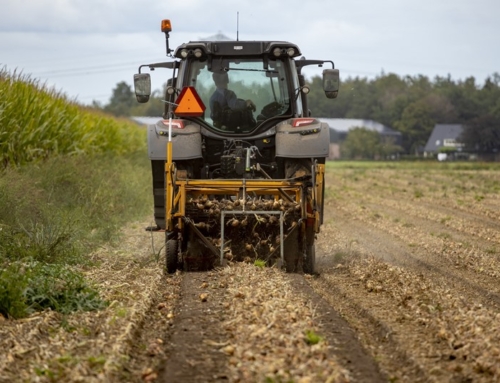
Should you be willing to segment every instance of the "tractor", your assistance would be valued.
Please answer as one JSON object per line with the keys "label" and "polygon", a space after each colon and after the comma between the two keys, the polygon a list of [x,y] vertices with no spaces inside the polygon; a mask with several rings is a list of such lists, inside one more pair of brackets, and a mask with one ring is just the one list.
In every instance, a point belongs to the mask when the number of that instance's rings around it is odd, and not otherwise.
{"label": "tractor", "polygon": [[142,65],[134,76],[135,94],[138,102],[147,102],[151,96],[151,72],[157,69],[167,69],[170,75],[165,78],[164,111],[162,118],[147,127],[148,154],[151,161],[155,225],[146,229],[165,232],[166,271],[171,274],[180,268],[187,270],[203,270],[232,261],[261,261],[284,268],[289,272],[315,273],[315,241],[323,221],[325,161],[329,153],[330,127],[311,115],[307,98],[310,91],[302,71],[307,66],[328,66],[322,70],[322,83],[325,96],[330,99],[336,98],[339,90],[339,72],[332,61],[304,59],[297,45],[284,41],[190,41],[179,46],[174,50],[169,47],[169,36],[172,29],[170,20],[163,20],[160,27],[166,38],[166,51],[169,61]]}

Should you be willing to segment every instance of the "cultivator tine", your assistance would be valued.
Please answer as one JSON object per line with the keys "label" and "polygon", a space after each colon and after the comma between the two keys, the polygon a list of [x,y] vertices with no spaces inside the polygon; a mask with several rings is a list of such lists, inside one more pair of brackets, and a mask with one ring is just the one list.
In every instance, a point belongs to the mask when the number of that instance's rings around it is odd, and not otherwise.
{"label": "cultivator tine", "polygon": [[218,255],[218,251],[214,246],[199,230],[194,224],[190,218],[184,217],[184,220],[198,237],[199,237],[209,250],[216,256]]}

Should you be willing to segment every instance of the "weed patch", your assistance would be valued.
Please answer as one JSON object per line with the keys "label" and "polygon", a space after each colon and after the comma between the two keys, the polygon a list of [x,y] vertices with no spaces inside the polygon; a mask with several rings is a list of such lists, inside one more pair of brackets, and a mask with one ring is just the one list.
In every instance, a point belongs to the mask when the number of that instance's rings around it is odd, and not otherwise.
{"label": "weed patch", "polygon": [[261,268],[264,268],[266,264],[266,261],[261,259],[256,259],[254,262],[254,266]]}
{"label": "weed patch", "polygon": [[76,311],[91,311],[101,309],[107,306],[107,303],[100,298],[98,291],[90,286],[85,280],[82,274],[63,265],[54,265],[39,263],[30,264],[29,276],[30,275],[26,296],[26,302],[30,309],[37,311],[41,311],[47,309],[51,309],[66,314]]}
{"label": "weed patch", "polygon": [[322,337],[317,334],[316,334],[314,330],[307,330],[305,334],[305,339],[306,343],[310,345],[314,345],[317,344],[323,340],[323,337]]}
{"label": "weed patch", "polygon": [[98,291],[88,284],[81,273],[72,269],[68,266],[62,265],[45,264],[40,262],[23,263],[15,261],[0,271],[0,312],[4,317],[19,318],[24,317],[35,311],[41,311],[49,309],[66,314],[76,311],[89,311],[101,309],[107,306],[107,302],[101,299]]}
{"label": "weed patch", "polygon": [[28,284],[28,279],[25,274],[25,270],[23,266],[18,263],[13,263],[0,268],[0,314],[7,318],[7,317],[18,318],[25,316],[27,313],[28,308],[25,295]]}
{"label": "weed patch", "polygon": [[0,179],[0,312],[4,317],[20,318],[34,311],[49,309],[66,313],[78,310],[93,310],[105,307],[97,291],[87,284],[78,269],[92,266],[86,255],[104,241],[117,240],[118,232],[124,222],[146,215],[150,206],[150,172],[146,152],[121,156],[103,155],[91,157],[60,157],[14,169],[10,168],[4,170]]}

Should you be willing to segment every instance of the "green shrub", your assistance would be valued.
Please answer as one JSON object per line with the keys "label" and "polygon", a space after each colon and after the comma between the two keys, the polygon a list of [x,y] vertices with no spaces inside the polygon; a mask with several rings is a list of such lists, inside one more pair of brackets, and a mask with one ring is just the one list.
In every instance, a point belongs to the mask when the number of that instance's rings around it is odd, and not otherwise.
{"label": "green shrub", "polygon": [[26,291],[26,304],[30,309],[38,311],[50,308],[51,309],[66,314],[75,311],[89,311],[101,309],[107,306],[107,303],[101,299],[97,290],[88,285],[81,273],[71,270],[68,266],[62,265],[54,265],[35,262],[30,265],[30,277]]}
{"label": "green shrub", "polygon": [[75,233],[72,232],[71,225],[61,224],[57,222],[49,222],[45,223],[37,222],[31,222],[29,228],[22,225],[16,229],[9,227],[3,227],[0,233],[0,259],[3,258],[13,261],[27,259],[50,263],[75,263],[79,261],[76,259],[77,251],[75,248],[74,237]]}
{"label": "green shrub", "polygon": [[[89,265],[88,254],[102,242],[117,238],[117,233],[126,221],[144,217],[151,209],[151,181],[149,165],[146,153],[142,152],[118,156],[109,155],[59,157],[17,168],[4,169],[0,182],[0,314],[14,318],[24,317],[34,310],[52,309],[63,312],[75,310],[88,310],[103,307],[96,290],[86,285],[83,276],[69,266]],[[31,265],[29,268],[18,264]]]}
{"label": "green shrub", "polygon": [[45,264],[41,262],[14,262],[0,269],[0,312],[4,317],[17,318],[24,317],[32,312],[50,309],[66,314],[76,311],[88,311],[102,309],[108,304],[100,298],[98,291],[86,282],[83,275],[65,265]]}
{"label": "green shrub", "polygon": [[0,314],[6,317],[19,318],[24,317],[27,313],[28,307],[25,299],[25,295],[28,284],[28,278],[26,277],[25,268],[19,263],[14,263],[12,264],[5,264],[4,268],[0,263]]}
{"label": "green shrub", "polygon": [[15,169],[5,169],[0,180],[0,226],[4,227],[0,249],[0,259],[7,251],[22,254],[13,258],[26,257],[34,253],[39,254],[33,257],[38,260],[63,259],[68,260],[83,248],[87,251],[101,241],[111,239],[119,228],[126,221],[147,214],[151,207],[151,179],[148,159],[145,151],[119,156],[107,154],[93,156],[59,157]]}

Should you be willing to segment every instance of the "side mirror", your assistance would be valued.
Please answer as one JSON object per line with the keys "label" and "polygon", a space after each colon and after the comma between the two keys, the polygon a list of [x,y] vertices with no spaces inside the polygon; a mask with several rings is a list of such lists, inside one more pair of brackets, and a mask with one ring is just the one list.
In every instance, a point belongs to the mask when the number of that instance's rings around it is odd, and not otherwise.
{"label": "side mirror", "polygon": [[134,75],[134,86],[136,98],[139,103],[144,103],[148,102],[151,94],[151,81],[149,73],[140,73]]}
{"label": "side mirror", "polygon": [[339,69],[323,69],[323,87],[326,97],[331,99],[337,97],[339,89],[340,78],[339,77]]}

